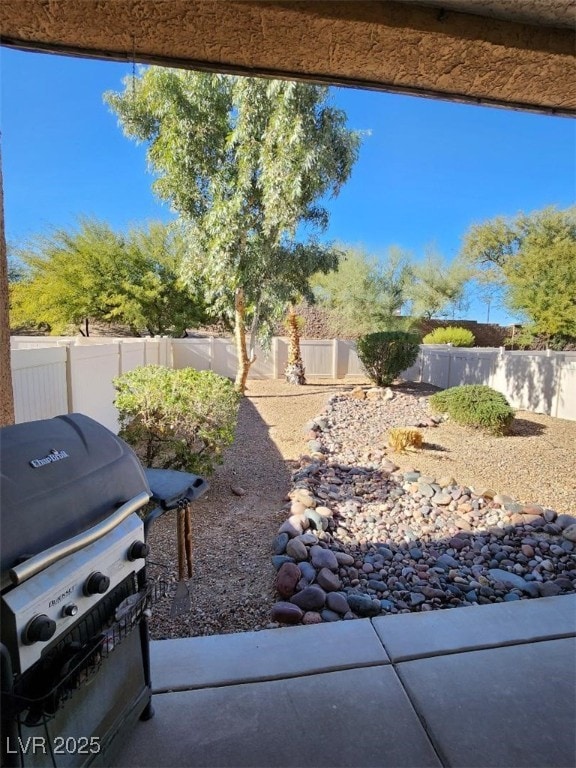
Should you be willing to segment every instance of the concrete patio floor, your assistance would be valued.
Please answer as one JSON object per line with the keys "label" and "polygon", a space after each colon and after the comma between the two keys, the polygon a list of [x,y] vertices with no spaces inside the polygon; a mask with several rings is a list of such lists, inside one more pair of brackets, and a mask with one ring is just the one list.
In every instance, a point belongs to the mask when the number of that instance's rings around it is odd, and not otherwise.
{"label": "concrete patio floor", "polygon": [[208,768],[330,766],[394,768],[400,767],[505,768],[574,768],[576,764],[576,594],[509,603],[237,634],[152,642],[152,669],[155,715],[149,722],[139,722],[124,742],[114,766],[188,766]]}

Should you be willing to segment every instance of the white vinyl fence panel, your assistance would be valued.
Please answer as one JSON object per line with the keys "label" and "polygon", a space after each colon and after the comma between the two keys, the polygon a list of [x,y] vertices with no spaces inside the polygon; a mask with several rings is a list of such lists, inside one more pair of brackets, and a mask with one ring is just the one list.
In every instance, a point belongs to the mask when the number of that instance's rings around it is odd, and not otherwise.
{"label": "white vinyl fence panel", "polygon": [[146,365],[154,364],[169,367],[175,367],[172,365],[171,352],[172,348],[170,339],[165,338],[147,338],[145,341],[145,347],[144,356]]}
{"label": "white vinyl fence panel", "polygon": [[493,366],[494,360],[498,355],[498,350],[469,350],[456,349],[451,350],[449,363],[450,369],[448,385],[450,387],[459,385],[464,382],[471,384],[481,384],[485,383],[489,380]]}
{"label": "white vinyl fence panel", "polygon": [[263,379],[276,378],[274,367],[274,359],[273,357],[274,351],[272,347],[268,350],[263,349],[261,346],[257,345],[255,351],[256,360],[252,365],[249,372],[249,377],[253,379]]}
{"label": "white vinyl fence panel", "polygon": [[131,342],[123,342],[118,345],[119,355],[119,372],[124,373],[130,371],[149,362],[146,358],[146,347],[144,344]]}
{"label": "white vinyl fence panel", "polygon": [[67,377],[67,347],[52,346],[45,348],[32,348],[12,349],[11,354],[11,362],[15,412],[15,422],[19,423],[54,417],[69,412]]}
{"label": "white vinyl fence panel", "polygon": [[[159,364],[177,368],[192,367],[198,370],[210,370],[234,380],[236,373],[236,353],[232,340],[208,337],[181,339],[91,339],[48,338],[42,347],[43,337],[21,337],[12,340],[13,383],[17,421],[27,421],[79,410],[116,431],[118,426],[118,415],[113,403],[115,396],[113,379],[121,373],[145,364]],[[407,380],[425,382],[444,388],[465,384],[486,384],[503,393],[514,408],[544,413],[561,418],[576,420],[576,353],[506,352],[502,349],[482,348],[461,349],[440,345],[422,345],[416,363],[401,375]],[[307,376],[343,379],[349,376],[365,376],[354,342],[342,340],[304,340],[300,344]],[[257,348],[257,358],[250,371],[250,378],[283,378],[288,356],[288,344],[286,338],[274,338],[269,353]]]}
{"label": "white vinyl fence panel", "polygon": [[317,340],[301,340],[300,345],[302,359],[307,376],[330,377],[334,377],[336,372],[335,357],[335,342],[332,340]]}
{"label": "white vinyl fence panel", "polygon": [[335,347],[334,352],[336,361],[335,362],[336,367],[335,378],[340,379],[349,376],[366,376],[365,371],[357,355],[355,342],[348,340],[334,340]]}
{"label": "white vinyl fence panel", "polygon": [[543,413],[560,418],[576,420],[576,355],[570,353],[507,351],[503,349],[483,348],[460,349],[442,346],[422,345],[420,351],[418,361],[412,368],[402,373],[402,377],[408,380],[430,383],[443,389],[464,384],[485,384],[501,392],[515,409]]}
{"label": "white vinyl fence panel", "polygon": [[231,379],[235,379],[237,367],[235,346],[233,342],[226,339],[215,338],[213,346],[212,369],[217,374]]}
{"label": "white vinyl fence panel", "polygon": [[116,433],[119,427],[118,418],[118,412],[114,405],[116,391],[113,384],[113,379],[120,374],[120,351],[121,345],[117,343],[108,343],[97,345],[73,345],[69,346],[70,364],[70,381],[71,411],[82,413],[91,417]]}
{"label": "white vinyl fence panel", "polygon": [[213,344],[213,338],[202,338],[200,339],[172,339],[172,355],[173,367],[177,369],[191,367],[197,370],[212,370]]}
{"label": "white vinyl fence panel", "polygon": [[576,356],[574,359],[566,360],[561,367],[558,379],[558,385],[555,400],[555,411],[551,414],[557,417],[576,421]]}
{"label": "white vinyl fence panel", "polygon": [[450,355],[448,351],[435,349],[427,351],[423,355],[421,370],[421,380],[444,389],[449,387],[450,367]]}

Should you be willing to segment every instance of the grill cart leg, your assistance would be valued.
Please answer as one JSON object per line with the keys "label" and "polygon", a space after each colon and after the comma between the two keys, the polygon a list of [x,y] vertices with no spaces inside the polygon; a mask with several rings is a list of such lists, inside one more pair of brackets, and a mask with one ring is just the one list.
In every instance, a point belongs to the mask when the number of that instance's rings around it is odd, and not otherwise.
{"label": "grill cart leg", "polygon": [[[150,649],[150,645],[148,619],[145,614],[141,619],[139,626],[140,636],[145,683],[150,692],[150,697],[143,711],[140,716],[140,720],[145,721],[151,719],[154,715],[154,711],[151,700],[152,691],[151,678]],[[146,572],[145,568],[138,573],[138,586],[139,590],[144,589],[147,583]]]}

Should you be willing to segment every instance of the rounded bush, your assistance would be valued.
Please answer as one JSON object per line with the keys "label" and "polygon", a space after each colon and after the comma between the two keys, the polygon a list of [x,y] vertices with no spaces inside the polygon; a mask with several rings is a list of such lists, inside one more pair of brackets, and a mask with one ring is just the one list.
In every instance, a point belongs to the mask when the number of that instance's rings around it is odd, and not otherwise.
{"label": "rounded bush", "polygon": [[388,386],[403,371],[413,365],[417,358],[419,350],[419,340],[416,334],[398,331],[383,331],[365,335],[357,340],[357,353],[370,379],[378,386]]}
{"label": "rounded bush", "polygon": [[472,347],[475,343],[475,336],[470,330],[462,327],[452,326],[446,327],[438,327],[423,337],[422,344],[450,344],[456,347]]}
{"label": "rounded bush", "polygon": [[445,413],[455,422],[462,425],[481,429],[493,435],[500,436],[508,432],[514,418],[514,412],[504,396],[497,391],[485,385],[462,385],[436,393],[430,397],[430,404],[433,410]]}
{"label": "rounded bush", "polygon": [[199,371],[189,368],[175,370],[155,365],[137,368],[122,375],[113,381],[117,391],[115,404],[119,412],[121,429],[119,435],[131,445],[145,466],[175,469],[200,474],[209,474],[217,463],[221,462],[224,449],[233,442],[238,412],[239,396],[234,390],[232,382],[210,371]]}

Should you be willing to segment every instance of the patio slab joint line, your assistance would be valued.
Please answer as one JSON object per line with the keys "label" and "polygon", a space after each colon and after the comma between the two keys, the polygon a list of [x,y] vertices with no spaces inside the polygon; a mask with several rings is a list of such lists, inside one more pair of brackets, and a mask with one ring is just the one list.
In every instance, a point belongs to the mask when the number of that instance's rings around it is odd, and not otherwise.
{"label": "patio slab joint line", "polygon": [[365,668],[387,666],[391,666],[389,660],[374,662],[363,662],[351,664],[333,665],[335,666],[325,669],[319,669],[307,671],[291,672],[283,673],[276,675],[273,674],[249,679],[195,684],[189,684],[181,686],[161,687],[153,688],[153,694],[158,695],[169,693],[181,692],[199,690],[206,690],[275,681],[316,676],[317,675],[356,669]]}
{"label": "patio slab joint line", "polygon": [[391,666],[397,678],[427,737],[431,746],[443,768],[450,768],[450,763],[448,759],[444,754],[440,746],[435,738],[432,730],[428,725],[427,721],[417,704],[410,694],[400,674],[396,664],[392,663]]}
{"label": "patio slab joint line", "polygon": [[[542,638],[520,639],[504,641],[497,643],[482,643],[469,647],[430,651],[406,655],[393,661],[391,657],[390,663],[394,666],[406,662],[428,658],[433,658],[441,656],[447,656],[506,647],[544,643],[554,640],[568,639],[576,637],[576,632],[568,631],[570,632],[554,634]],[[382,639],[382,644],[389,656],[390,654]]]}

